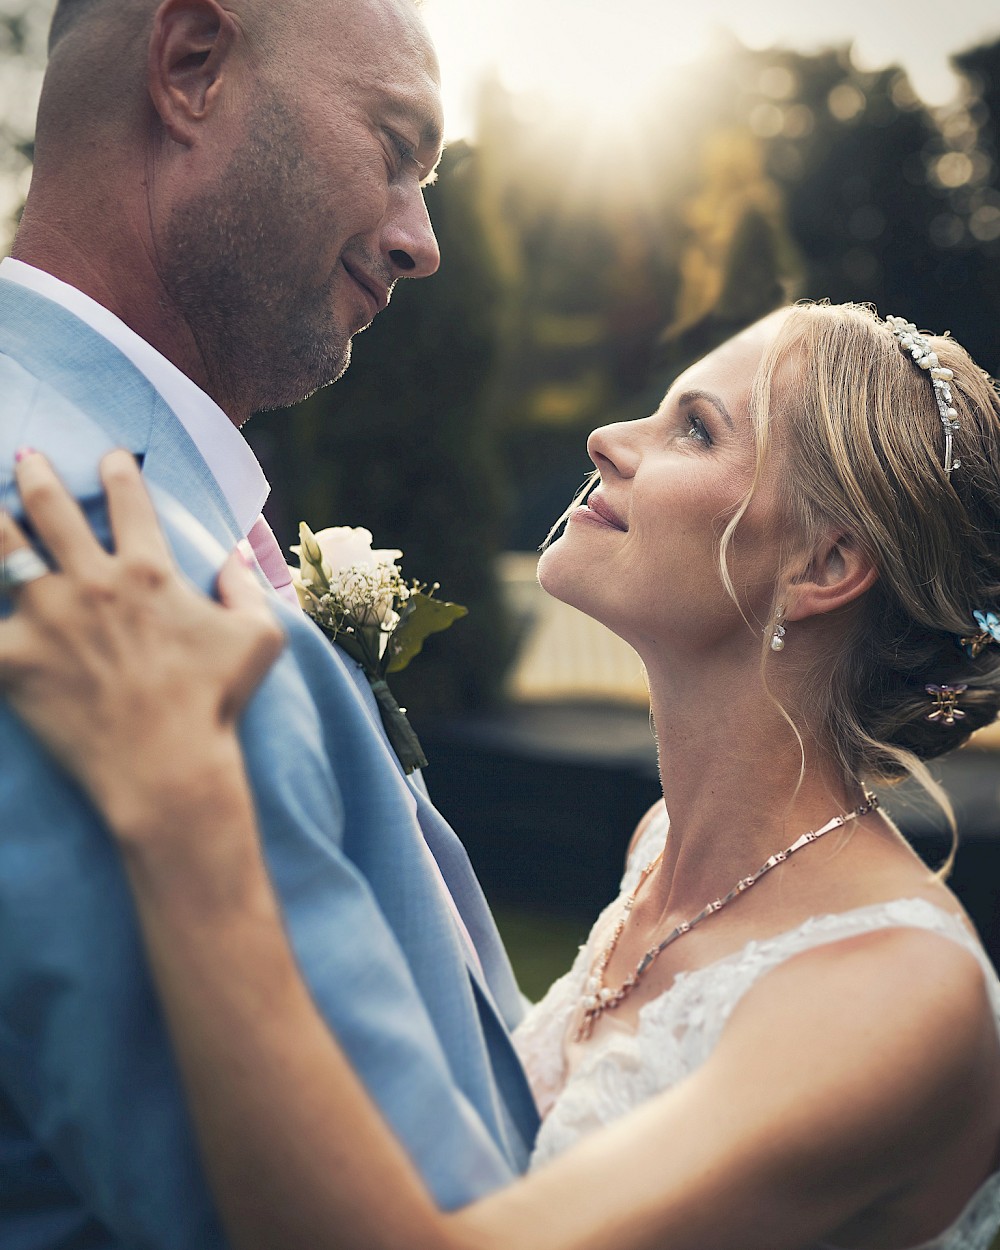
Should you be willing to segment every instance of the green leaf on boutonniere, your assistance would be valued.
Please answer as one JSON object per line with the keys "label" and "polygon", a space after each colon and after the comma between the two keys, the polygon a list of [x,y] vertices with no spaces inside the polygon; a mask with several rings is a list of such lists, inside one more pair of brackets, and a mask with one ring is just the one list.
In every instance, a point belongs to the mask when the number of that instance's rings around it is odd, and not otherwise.
{"label": "green leaf on boutonniere", "polygon": [[446,630],[457,620],[467,615],[468,609],[462,605],[436,599],[421,592],[413,592],[407,601],[399,622],[392,634],[389,646],[391,655],[386,672],[393,673],[403,670],[420,651],[427,637],[434,633]]}
{"label": "green leaf on boutonniere", "polygon": [[388,674],[402,670],[419,653],[428,635],[444,630],[468,612],[464,606],[434,599],[437,582],[428,587],[415,581],[404,583],[397,561],[403,553],[395,549],[373,549],[371,532],[359,527],[331,527],[314,534],[303,521],[299,530],[300,543],[290,549],[299,557],[299,570],[292,570],[293,583],[302,608],[333,643],[359,665],[369,681],[388,740],[407,775],[427,765],[420,743],[385,681]]}

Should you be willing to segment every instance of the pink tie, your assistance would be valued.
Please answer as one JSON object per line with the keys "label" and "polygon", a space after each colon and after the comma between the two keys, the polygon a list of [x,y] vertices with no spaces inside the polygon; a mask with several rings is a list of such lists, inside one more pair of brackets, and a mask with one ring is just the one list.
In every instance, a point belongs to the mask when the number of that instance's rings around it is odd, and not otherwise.
{"label": "pink tie", "polygon": [[277,593],[297,608],[298,600],[291,581],[291,576],[280,547],[266,520],[262,514],[248,532],[247,539],[259,566]]}

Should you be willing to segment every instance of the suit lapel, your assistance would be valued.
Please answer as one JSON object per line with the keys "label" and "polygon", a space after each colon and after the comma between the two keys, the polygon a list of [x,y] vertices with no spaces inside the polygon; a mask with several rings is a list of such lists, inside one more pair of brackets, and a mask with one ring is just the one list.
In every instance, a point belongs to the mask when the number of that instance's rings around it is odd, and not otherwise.
{"label": "suit lapel", "polygon": [[521,1000],[506,952],[500,940],[487,903],[464,846],[456,834],[433,806],[426,794],[419,787],[416,791],[420,823],[426,840],[477,950],[485,979],[485,989],[495,1003],[495,1009],[507,1029],[513,1029],[523,1014]]}
{"label": "suit lapel", "polygon": [[475,950],[475,958],[468,949],[468,941],[456,926],[469,972],[505,1029],[512,1028],[522,1014],[516,993],[511,995],[513,974],[465,850],[458,838],[433,806],[424,785],[413,776],[407,777],[385,736],[377,706],[366,677],[358,664],[347,659],[346,664],[367,708],[369,716],[383,739],[392,764],[416,800],[418,821],[424,840],[461,917]]}
{"label": "suit lapel", "polygon": [[182,503],[227,550],[243,536],[212,474],[183,426],[145,376],[114,346],[69,311],[42,296],[6,279],[0,279],[0,348],[80,408],[106,433],[112,445],[125,447],[141,458],[146,475]]}
{"label": "suit lapel", "polygon": [[[120,351],[65,308],[17,284],[0,277],[0,350],[38,379],[38,403],[48,403],[53,392],[66,398],[104,432],[110,446],[124,446],[140,459],[146,477],[179,501],[226,550],[243,537],[233,514],[192,439],[151,383]],[[473,940],[483,968],[477,967],[457,926],[453,926],[455,941],[460,943],[494,1065],[507,1074],[506,1110],[524,1141],[530,1143],[538,1126],[533,1101],[507,1034],[522,1014],[513,974],[463,846],[431,804],[423,787],[400,772],[400,784],[408,787],[417,803],[420,827]],[[91,454],[79,456],[80,464],[92,464],[93,434],[81,429],[78,411],[74,423],[67,419],[59,433],[66,451],[85,438]],[[367,711],[384,740],[384,733],[367,681],[354,664],[345,664],[364,699]],[[0,454],[7,465],[20,441],[19,432],[0,425],[3,436]],[[67,482],[76,493],[86,493],[79,482]],[[385,748],[397,770],[399,763],[386,742]],[[57,414],[49,424],[60,425]]]}
{"label": "suit lapel", "polygon": [[539,1122],[535,1101],[511,1040],[511,1032],[524,1015],[524,1006],[509,959],[464,845],[430,801],[424,787],[411,782],[417,798],[420,827],[475,946],[481,965],[467,959],[467,967],[473,986],[498,1088],[506,1091],[505,1109],[515,1131],[528,1146],[534,1141]]}

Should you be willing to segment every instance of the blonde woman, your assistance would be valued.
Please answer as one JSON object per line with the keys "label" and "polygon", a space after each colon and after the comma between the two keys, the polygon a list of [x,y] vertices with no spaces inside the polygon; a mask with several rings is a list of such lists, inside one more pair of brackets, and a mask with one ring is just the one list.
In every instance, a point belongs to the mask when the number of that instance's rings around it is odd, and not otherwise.
{"label": "blonde woman", "polygon": [[[854,306],[785,309],[734,338],[679,377],[653,416],[596,430],[588,445],[599,479],[542,558],[545,589],[605,623],[637,648],[648,674],[666,802],[637,830],[621,897],[599,918],[577,961],[524,1023],[517,1039],[544,1117],[530,1174],[515,1185],[457,1213],[438,1211],[327,1032],[300,981],[262,858],[233,724],[281,641],[256,588],[232,560],[220,576],[221,607],[199,597],[176,576],[133,463],[116,452],[104,470],[117,554],[103,553],[41,456],[25,455],[17,472],[26,511],[60,568],[23,586],[0,636],[0,670],[11,702],[87,787],[121,847],[215,1194],[233,1246],[257,1250],[668,1247],[672,1250],[903,1250],[986,1250],[1000,1223],[1000,985],[955,897],[918,860],[868,794],[866,785],[912,773],[933,789],[923,762],[953,749],[1000,711],[1000,403],[989,381],[958,345]],[[27,541],[9,518],[2,534],[8,553]],[[196,660],[211,645],[225,663]]]}

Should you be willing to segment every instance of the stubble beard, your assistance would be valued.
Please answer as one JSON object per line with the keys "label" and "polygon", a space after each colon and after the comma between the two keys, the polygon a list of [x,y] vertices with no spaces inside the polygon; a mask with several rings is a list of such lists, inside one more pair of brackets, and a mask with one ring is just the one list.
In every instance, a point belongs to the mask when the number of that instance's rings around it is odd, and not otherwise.
{"label": "stubble beard", "polygon": [[[180,316],[192,334],[210,393],[226,411],[246,414],[293,404],[341,377],[350,362],[352,336],[332,321],[334,273],[317,286],[315,266],[325,218],[321,194],[322,179],[307,155],[297,122],[281,101],[273,98],[259,104],[247,125],[247,137],[213,185],[197,193],[172,213],[160,244],[161,277],[173,313]],[[310,227],[317,247],[310,246]]]}

